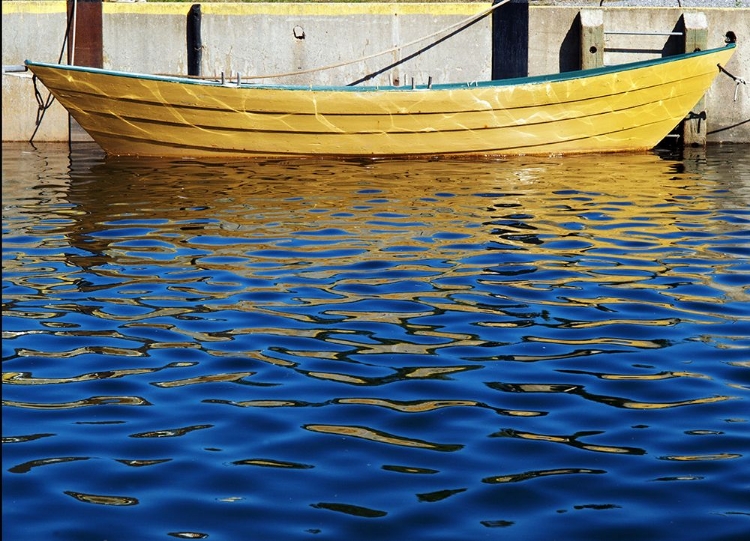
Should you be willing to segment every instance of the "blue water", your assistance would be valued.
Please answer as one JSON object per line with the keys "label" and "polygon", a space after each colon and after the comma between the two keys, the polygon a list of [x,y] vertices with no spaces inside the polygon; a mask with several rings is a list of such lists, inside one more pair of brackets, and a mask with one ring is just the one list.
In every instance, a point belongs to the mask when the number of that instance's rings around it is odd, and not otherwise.
{"label": "blue water", "polygon": [[93,541],[181,539],[280,540],[740,540],[750,535],[750,154],[744,146],[711,147],[677,156],[661,154],[534,158],[473,162],[233,162],[106,160],[88,145],[3,145],[3,539]]}

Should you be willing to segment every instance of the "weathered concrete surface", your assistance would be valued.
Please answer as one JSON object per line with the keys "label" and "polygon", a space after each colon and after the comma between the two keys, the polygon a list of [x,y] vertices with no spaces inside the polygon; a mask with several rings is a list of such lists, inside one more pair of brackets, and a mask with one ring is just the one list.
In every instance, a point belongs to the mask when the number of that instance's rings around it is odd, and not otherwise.
{"label": "weathered concrete surface", "polygon": [[[447,34],[441,33],[428,40],[413,42],[468,19],[492,6],[488,3],[203,3],[202,8],[203,75],[225,74],[227,78],[282,74],[289,76],[257,80],[300,84],[347,84],[399,61]],[[190,3],[107,2],[103,6],[103,68],[148,73],[187,74],[186,19]],[[411,84],[412,77],[417,83],[485,80],[491,77],[493,57],[492,17],[486,17],[462,32],[362,84]],[[605,1],[603,9],[605,31],[669,32],[677,28],[683,12],[702,11],[708,22],[708,47],[722,46],[725,33],[730,29],[738,35],[738,50],[726,70],[750,81],[750,44],[750,15],[750,8],[705,8],[673,7],[609,7]],[[44,2],[2,1],[2,66],[22,64],[25,59],[56,63],[61,54],[66,25],[66,2],[60,0]],[[570,70],[579,61],[578,6],[563,5],[530,6],[529,12],[528,75]],[[707,95],[709,142],[750,143],[750,86],[740,85],[735,102],[735,82],[721,75]],[[2,141],[27,141],[34,131],[38,108],[31,79],[4,74],[2,85]],[[604,58],[606,65],[661,56],[668,37],[661,35],[612,35],[607,36]],[[64,141],[69,137],[67,115],[57,103],[47,111],[34,141]],[[308,73],[311,69],[339,64],[344,66]],[[585,4],[600,10],[598,1]],[[346,62],[366,58],[361,63]],[[503,51],[494,51],[502,59]]]}

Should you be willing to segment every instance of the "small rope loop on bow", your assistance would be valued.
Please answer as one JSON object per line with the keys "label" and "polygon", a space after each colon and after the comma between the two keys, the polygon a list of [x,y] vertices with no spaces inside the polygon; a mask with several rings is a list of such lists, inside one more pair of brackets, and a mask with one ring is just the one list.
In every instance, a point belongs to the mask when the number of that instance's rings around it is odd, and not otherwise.
{"label": "small rope loop on bow", "polygon": [[28,143],[33,143],[33,140],[39,128],[45,113],[47,109],[51,106],[54,101],[54,96],[50,93],[45,101],[37,85],[37,75],[33,75],[32,80],[34,89],[34,93],[38,106],[35,123],[35,129]]}
{"label": "small rope loop on bow", "polygon": [[730,77],[736,83],[735,87],[734,100],[736,102],[738,98],[738,92],[740,84],[747,85],[747,82],[743,79],[732,74],[725,69],[721,64],[717,64],[720,71]]}

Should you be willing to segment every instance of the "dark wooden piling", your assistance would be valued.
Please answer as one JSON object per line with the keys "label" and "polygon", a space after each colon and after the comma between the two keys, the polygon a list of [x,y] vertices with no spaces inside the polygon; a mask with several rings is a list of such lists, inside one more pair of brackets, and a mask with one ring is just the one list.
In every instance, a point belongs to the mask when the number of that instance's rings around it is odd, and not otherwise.
{"label": "dark wooden piling", "polygon": [[492,79],[503,79],[528,76],[529,50],[529,0],[512,0],[494,11],[492,23],[493,32],[492,43],[493,50],[492,59]]}
{"label": "dark wooden piling", "polygon": [[201,23],[202,16],[200,4],[193,4],[190,9],[187,16],[187,57],[188,75],[193,76],[201,76],[202,50]]}
{"label": "dark wooden piling", "polygon": [[[67,64],[99,68],[103,68],[102,0],[67,0],[68,32],[66,37],[67,41]],[[70,115],[68,115],[68,139],[70,143],[91,141],[90,137]]]}
{"label": "dark wooden piling", "polygon": [[102,25],[102,0],[67,0],[68,20],[70,21],[67,38],[68,42],[67,51],[68,55],[67,59],[69,64],[99,68],[103,68]]}

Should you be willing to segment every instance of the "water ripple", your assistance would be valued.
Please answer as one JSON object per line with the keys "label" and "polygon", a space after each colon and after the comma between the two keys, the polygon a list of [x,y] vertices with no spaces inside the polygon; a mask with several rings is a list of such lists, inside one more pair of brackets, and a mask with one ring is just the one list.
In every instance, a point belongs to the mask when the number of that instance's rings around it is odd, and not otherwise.
{"label": "water ripple", "polygon": [[653,154],[500,160],[484,162],[306,161],[230,162],[105,159],[94,151],[3,145],[3,536],[36,539],[305,539],[412,539],[442,541],[504,534],[523,539],[637,539],[704,541],[706,531],[732,541],[747,533],[748,401],[750,397],[750,235],[750,153],[723,146],[677,156]]}

